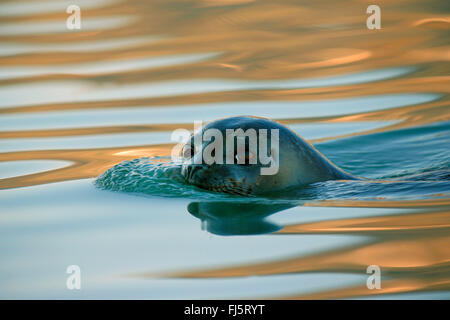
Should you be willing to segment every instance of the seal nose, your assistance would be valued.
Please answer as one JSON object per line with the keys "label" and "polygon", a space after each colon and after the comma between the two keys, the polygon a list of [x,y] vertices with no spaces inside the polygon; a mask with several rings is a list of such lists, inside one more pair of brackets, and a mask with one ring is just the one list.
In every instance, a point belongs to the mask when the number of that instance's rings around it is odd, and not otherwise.
{"label": "seal nose", "polygon": [[190,180],[193,176],[195,173],[195,172],[199,171],[202,167],[201,165],[189,165],[186,169],[186,173],[185,175],[188,180]]}

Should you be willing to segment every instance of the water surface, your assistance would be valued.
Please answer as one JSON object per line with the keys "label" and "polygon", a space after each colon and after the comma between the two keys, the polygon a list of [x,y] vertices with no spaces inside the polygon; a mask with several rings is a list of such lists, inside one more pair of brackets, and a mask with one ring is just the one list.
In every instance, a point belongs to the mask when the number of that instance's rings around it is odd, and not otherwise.
{"label": "water surface", "polygon": [[[136,299],[283,298],[367,298],[450,299],[450,198],[449,9],[445,1],[379,3],[382,13],[382,30],[367,30],[365,21],[368,2],[348,0],[339,2],[301,3],[297,1],[275,1],[139,0],[60,1],[14,0],[0,3],[0,298],[132,298]],[[193,129],[193,120],[210,121],[220,117],[244,114],[268,117],[289,126],[340,167],[367,180],[322,182],[284,194],[247,198],[209,192],[186,185],[169,159],[172,147],[171,132],[178,128]],[[82,9],[82,30],[67,30],[65,7],[77,3]],[[66,289],[66,267],[73,264],[81,266],[82,290]],[[382,269],[382,289],[367,290],[367,266],[375,264]]]}

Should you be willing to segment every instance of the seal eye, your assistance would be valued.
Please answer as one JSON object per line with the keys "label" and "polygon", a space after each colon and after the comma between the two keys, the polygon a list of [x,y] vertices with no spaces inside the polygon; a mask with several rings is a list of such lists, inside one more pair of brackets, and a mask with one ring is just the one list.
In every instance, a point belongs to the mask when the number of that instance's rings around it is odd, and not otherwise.
{"label": "seal eye", "polygon": [[193,156],[193,151],[191,146],[189,145],[185,145],[183,149],[182,154],[184,158],[189,159]]}

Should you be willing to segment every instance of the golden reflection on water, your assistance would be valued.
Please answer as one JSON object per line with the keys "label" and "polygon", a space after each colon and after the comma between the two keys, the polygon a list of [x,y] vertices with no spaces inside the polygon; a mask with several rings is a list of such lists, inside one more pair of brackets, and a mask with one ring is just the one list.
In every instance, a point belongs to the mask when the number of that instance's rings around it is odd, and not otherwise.
{"label": "golden reflection on water", "polygon": [[336,220],[311,223],[288,225],[273,234],[277,235],[296,234],[351,234],[368,236],[370,240],[363,244],[301,257],[294,257],[276,261],[222,268],[183,272],[166,275],[171,277],[192,278],[214,278],[260,276],[306,272],[335,272],[364,273],[367,266],[374,264],[378,265],[382,271],[383,280],[381,290],[370,290],[364,286],[360,286],[306,295],[295,295],[281,298],[309,298],[313,299],[334,298],[347,298],[371,295],[412,292],[417,291],[446,290],[450,289],[450,281],[448,277],[450,269],[450,251],[449,242],[450,212],[447,208],[445,211],[435,211],[404,215]]}
{"label": "golden reflection on water", "polygon": [[173,145],[161,145],[148,147],[142,146],[131,151],[129,147],[103,149],[97,150],[63,150],[41,151],[13,152],[3,154],[2,161],[33,160],[40,159],[65,160],[73,162],[72,165],[59,169],[5,179],[0,179],[0,189],[22,187],[62,181],[90,178],[98,176],[109,168],[122,161],[145,157],[154,157],[163,154],[170,154]]}
{"label": "golden reflection on water", "polygon": [[[382,10],[382,30],[370,31],[365,28],[366,10],[371,1],[314,2],[300,4],[296,1],[207,0],[153,1],[129,0],[112,2],[101,8],[83,9],[83,18],[132,16],[130,23],[117,27],[86,31],[16,35],[0,34],[0,42],[33,45],[86,43],[140,36],[156,36],[162,38],[129,47],[110,50],[95,50],[76,52],[28,52],[0,57],[0,67],[41,67],[104,61],[127,61],[132,59],[196,53],[220,53],[213,59],[186,64],[102,74],[41,74],[0,80],[0,88],[21,84],[30,86],[47,81],[85,81],[94,85],[119,87],[126,84],[155,83],[169,80],[218,79],[253,80],[300,79],[335,76],[386,68],[414,66],[415,71],[403,76],[372,82],[292,89],[254,89],[207,92],[147,98],[107,99],[96,101],[32,104],[15,107],[0,108],[0,116],[45,113],[50,111],[108,109],[132,107],[183,106],[221,102],[270,101],[307,101],[360,97],[373,95],[422,92],[440,94],[441,98],[432,102],[364,113],[306,118],[281,119],[281,123],[321,123],[396,120],[400,122],[373,130],[313,140],[312,142],[420,125],[449,119],[450,49],[448,42],[450,19],[445,11],[445,1],[427,1],[427,6],[414,1],[377,1]],[[293,234],[354,234],[370,236],[370,243],[314,255],[252,265],[180,273],[175,276],[197,278],[279,274],[316,271],[363,272],[366,266],[376,261],[390,280],[384,281],[382,290],[374,292],[364,288],[347,288],[304,296],[290,296],[285,298],[336,298],[380,294],[449,289],[449,222],[448,199],[386,202],[340,201],[310,202],[304,205],[321,206],[400,207],[426,207],[428,211],[419,214],[339,220],[286,226],[274,236]],[[95,177],[118,162],[145,156],[169,155],[172,145],[149,145],[144,146],[67,150],[44,150],[0,153],[0,161],[47,159],[72,161],[71,166],[50,171],[0,180],[0,189],[16,188],[53,182]],[[86,136],[95,134],[169,131],[178,128],[192,129],[192,124],[165,124],[122,125],[81,128],[5,131],[0,128],[0,139],[13,138]],[[1,16],[0,24],[41,23],[67,20],[66,12],[45,12],[22,16]]]}

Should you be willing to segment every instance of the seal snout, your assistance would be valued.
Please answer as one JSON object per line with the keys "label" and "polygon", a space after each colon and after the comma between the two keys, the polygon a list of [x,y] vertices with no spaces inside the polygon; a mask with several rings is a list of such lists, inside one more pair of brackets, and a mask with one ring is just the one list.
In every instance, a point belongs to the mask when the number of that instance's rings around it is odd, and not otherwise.
{"label": "seal snout", "polygon": [[185,178],[187,181],[191,181],[196,173],[202,169],[203,167],[203,165],[195,164],[191,164],[183,166],[182,170],[182,174]]}
{"label": "seal snout", "polygon": [[251,187],[244,184],[246,178],[238,178],[234,176],[233,172],[230,172],[228,166],[210,166],[206,165],[190,163],[183,165],[181,172],[187,183],[194,185],[201,188],[213,191],[231,193],[231,194],[248,195],[251,193]]}

